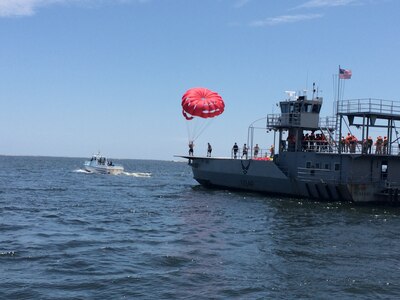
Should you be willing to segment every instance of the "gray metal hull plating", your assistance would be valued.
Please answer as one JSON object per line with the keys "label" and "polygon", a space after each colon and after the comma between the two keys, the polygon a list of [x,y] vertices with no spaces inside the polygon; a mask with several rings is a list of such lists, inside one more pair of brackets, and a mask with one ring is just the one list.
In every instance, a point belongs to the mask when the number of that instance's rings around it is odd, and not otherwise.
{"label": "gray metal hull plating", "polygon": [[[377,202],[400,201],[394,189],[390,192],[383,188],[384,181],[375,180],[376,176],[365,177],[363,169],[367,168],[370,174],[374,174],[373,166],[377,169],[376,173],[380,175],[381,168],[379,156],[373,159],[360,156],[341,156],[336,154],[288,153],[282,158],[285,163],[278,164],[272,161],[258,160],[247,160],[222,158],[186,157],[191,165],[194,179],[203,185],[258,192],[282,195],[292,197],[308,198],[329,201]],[[332,170],[309,168],[305,168],[304,164],[307,160],[316,161],[321,161],[321,165],[333,169],[335,163],[340,164],[340,170]],[[392,163],[399,162],[399,158],[394,157]],[[380,159],[389,159],[384,157]]]}
{"label": "gray metal hull plating", "polygon": [[282,195],[293,197],[305,197],[329,200],[350,200],[345,188],[334,185],[321,182],[313,183],[299,181],[288,177],[271,161],[247,160],[217,159],[204,158],[200,159],[194,159],[191,163],[194,177],[200,184],[208,186],[215,186],[273,194]]}

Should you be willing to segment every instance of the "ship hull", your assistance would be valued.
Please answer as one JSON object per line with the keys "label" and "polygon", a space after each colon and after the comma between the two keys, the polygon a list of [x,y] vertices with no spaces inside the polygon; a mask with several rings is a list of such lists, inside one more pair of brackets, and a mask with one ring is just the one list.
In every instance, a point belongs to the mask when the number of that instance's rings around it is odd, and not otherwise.
{"label": "ship hull", "polygon": [[343,200],[350,201],[351,197],[348,195],[346,187],[322,182],[302,182],[288,177],[271,161],[221,159],[203,158],[191,159],[190,165],[192,167],[194,179],[202,185],[209,187],[217,187],[258,192],[269,194],[280,195],[298,198],[313,198],[323,200],[332,200],[336,201]]}
{"label": "ship hull", "polygon": [[[259,192],[265,194],[280,195],[293,198],[304,198],[315,199],[321,201],[347,201],[363,203],[384,202],[399,202],[398,193],[392,191],[390,195],[381,194],[382,189],[381,185],[370,182],[366,183],[350,182],[347,177],[342,183],[339,179],[340,175],[333,180],[328,180],[322,175],[317,175],[311,180],[308,178],[300,178],[298,173],[294,176],[287,175],[274,161],[254,160],[247,160],[223,158],[183,157],[188,159],[193,172],[193,178],[202,185],[208,187],[227,188],[227,189]],[[296,158],[292,157],[294,166]],[[286,156],[287,161],[292,159]],[[333,159],[330,155],[329,159]]]}

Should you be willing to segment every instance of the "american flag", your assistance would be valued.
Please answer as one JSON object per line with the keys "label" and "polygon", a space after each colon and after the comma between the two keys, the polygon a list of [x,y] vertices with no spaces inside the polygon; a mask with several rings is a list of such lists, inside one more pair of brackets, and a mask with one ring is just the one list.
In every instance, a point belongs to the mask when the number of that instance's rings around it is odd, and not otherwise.
{"label": "american flag", "polygon": [[339,78],[342,79],[351,79],[352,73],[352,71],[351,70],[339,68]]}

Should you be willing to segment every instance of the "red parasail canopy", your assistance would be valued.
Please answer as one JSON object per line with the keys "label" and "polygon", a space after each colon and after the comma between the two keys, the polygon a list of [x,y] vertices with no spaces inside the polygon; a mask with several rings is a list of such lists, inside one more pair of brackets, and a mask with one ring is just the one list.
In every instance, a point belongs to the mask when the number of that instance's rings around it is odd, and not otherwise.
{"label": "red parasail canopy", "polygon": [[211,118],[220,115],[224,110],[225,105],[223,100],[219,94],[208,89],[199,87],[189,89],[182,97],[182,111],[183,115],[187,120],[191,120],[195,116],[203,118]]}

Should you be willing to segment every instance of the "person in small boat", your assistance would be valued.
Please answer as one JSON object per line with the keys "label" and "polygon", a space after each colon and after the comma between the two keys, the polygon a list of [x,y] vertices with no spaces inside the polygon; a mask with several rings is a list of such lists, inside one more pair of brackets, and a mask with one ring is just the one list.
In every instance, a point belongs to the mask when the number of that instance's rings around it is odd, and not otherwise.
{"label": "person in small boat", "polygon": [[211,157],[212,149],[212,145],[211,147],[210,143],[208,143],[207,150],[207,157]]}
{"label": "person in small boat", "polygon": [[190,141],[188,147],[189,145],[189,156],[193,156],[194,154],[194,145],[193,141]]}

